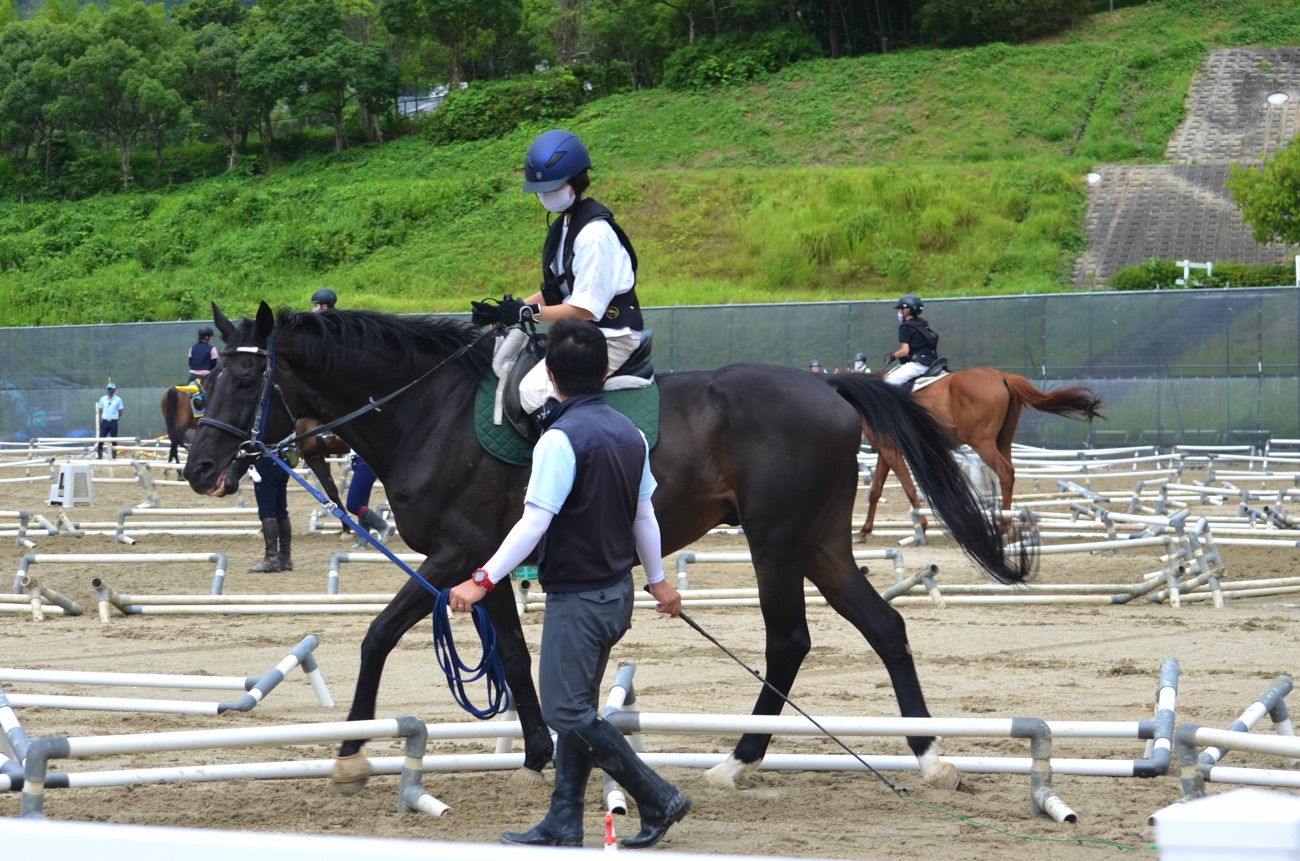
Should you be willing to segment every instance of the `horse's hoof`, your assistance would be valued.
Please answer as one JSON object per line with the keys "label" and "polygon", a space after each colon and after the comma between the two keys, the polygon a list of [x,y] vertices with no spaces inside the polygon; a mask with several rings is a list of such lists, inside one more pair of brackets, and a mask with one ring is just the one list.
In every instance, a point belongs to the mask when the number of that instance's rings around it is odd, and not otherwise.
{"label": "horse's hoof", "polygon": [[359,793],[364,787],[373,771],[369,761],[360,753],[337,758],[331,771],[331,791],[337,794],[350,795]]}
{"label": "horse's hoof", "polygon": [[926,783],[938,789],[950,791],[957,791],[961,785],[961,776],[959,771],[950,763],[939,758],[936,751],[932,750],[919,758],[922,776]]}
{"label": "horse's hoof", "polygon": [[526,767],[522,767],[512,773],[507,784],[513,789],[527,790],[550,785],[550,782],[543,773]]}
{"label": "horse's hoof", "polygon": [[737,790],[737,783],[744,780],[758,770],[760,763],[744,763],[738,760],[733,756],[729,756],[726,760],[705,772],[704,780],[708,783],[720,788]]}

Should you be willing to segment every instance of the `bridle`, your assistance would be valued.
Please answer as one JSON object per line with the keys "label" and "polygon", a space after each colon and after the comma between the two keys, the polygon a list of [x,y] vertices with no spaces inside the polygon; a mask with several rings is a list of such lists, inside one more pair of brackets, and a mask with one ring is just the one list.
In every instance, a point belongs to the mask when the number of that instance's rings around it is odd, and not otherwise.
{"label": "bridle", "polygon": [[245,430],[206,415],[197,422],[198,427],[213,427],[243,440],[235,456],[235,460],[254,460],[261,457],[266,448],[262,440],[263,429],[270,405],[270,393],[273,387],[276,360],[275,356],[274,339],[273,334],[268,340],[268,345],[266,349],[254,346],[242,346],[223,351],[220,355],[224,357],[242,353],[259,355],[268,358],[263,372],[257,407],[251,429]]}
{"label": "bridle", "polygon": [[[270,450],[261,438],[270,407],[272,389],[276,392],[289,415],[293,415],[279,387],[274,384],[276,361],[275,337],[273,332],[268,338],[266,348],[254,346],[240,346],[220,352],[222,357],[243,353],[262,356],[268,359],[263,373],[256,411],[251,428],[246,430],[207,416],[197,422],[198,427],[210,426],[243,440],[233,460],[256,460]],[[484,330],[478,337],[463,345],[415,379],[378,400],[369,396],[367,404],[331,422],[319,425],[303,433],[288,437],[274,446],[277,451],[296,446],[302,441],[328,432],[372,410],[380,412],[383,405],[409,390],[449,363],[467,353],[486,337],[494,333],[490,328]]]}

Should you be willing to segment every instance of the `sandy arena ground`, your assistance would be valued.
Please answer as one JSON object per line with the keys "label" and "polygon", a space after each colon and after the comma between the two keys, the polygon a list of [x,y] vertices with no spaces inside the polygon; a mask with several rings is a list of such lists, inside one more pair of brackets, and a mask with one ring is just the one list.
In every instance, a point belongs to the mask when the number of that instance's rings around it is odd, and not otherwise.
{"label": "sandy arena ground", "polygon": [[[1225,727],[1280,675],[1300,671],[1300,599],[1285,596],[1173,607],[1142,602],[1124,606],[901,606],[932,714],[947,717],[1039,717],[1057,720],[1137,720],[1151,717],[1162,658],[1181,663],[1177,722]],[[660,844],[670,850],[791,857],[1008,861],[1113,857],[1116,846],[1147,849],[1155,840],[1147,816],[1182,796],[1176,776],[1136,779],[1054,776],[1053,787],[1080,817],[1073,826],[1030,815],[1028,777],[970,774],[957,793],[927,788],[913,771],[887,775],[911,792],[901,799],[868,773],[762,772],[738,792],[712,788],[692,769],[666,769],[664,773],[694,798],[695,811]],[[202,616],[115,616],[101,625],[89,581],[99,576],[120,593],[208,593],[212,564],[40,564],[31,573],[88,610],[78,618],[4,613],[3,664],[11,667],[260,676],[307,634],[318,636],[317,660],[338,705],[324,709],[297,671],[252,712],[210,717],[21,708],[19,716],[29,737],[73,736],[342,720],[350,702],[367,615]],[[443,818],[395,814],[396,777],[376,777],[358,797],[332,795],[326,780],[240,781],[49,791],[46,817],[58,819],[495,843],[501,830],[525,830],[543,816],[549,789],[521,792],[508,785],[508,772],[425,776],[425,787],[452,808]],[[642,710],[748,713],[759,688],[754,679],[685,624],[638,610],[633,629],[614,654],[637,661],[636,684]],[[350,548],[351,538],[307,533],[310,497],[292,492],[295,572],[270,576],[244,573],[260,556],[261,536],[143,537],[131,548],[107,536],[36,536],[38,553],[228,552],[227,593],[324,592],[329,556]],[[814,645],[791,697],[813,715],[894,716],[898,711],[888,680],[863,640],[829,608],[808,610]],[[427,620],[410,632],[390,658],[380,693],[379,716],[415,715],[429,721],[470,719],[455,707],[433,656]],[[1159,567],[1154,549],[1144,547],[1124,554],[1044,556],[1036,583],[1131,583]],[[75,770],[330,757],[332,745],[216,751],[57,762],[56,770]],[[763,668],[763,627],[757,608],[699,609],[690,615],[751,666]],[[902,548],[906,569],[938,564],[941,585],[985,581],[949,540],[938,537],[929,546]],[[1293,576],[1299,551],[1225,548],[1229,579]],[[95,505],[68,511],[76,521],[107,521],[145,499],[139,484],[95,482]],[[234,695],[7,683],[5,691],[230,700]],[[389,565],[349,565],[342,572],[342,592],[394,591],[404,576]],[[45,481],[0,485],[0,509],[27,509],[54,518]],[[1055,753],[1068,757],[1142,758],[1142,743],[1056,740]],[[695,565],[689,571],[695,588],[751,587],[748,565]],[[1027,755],[1027,741],[953,738],[943,748],[953,755]],[[647,749],[730,752],[734,737],[651,736]],[[586,845],[598,847],[603,833],[598,780],[588,794]],[[170,485],[159,489],[166,507],[229,506]],[[828,740],[776,739],[771,752],[839,752]],[[880,754],[907,753],[901,739],[855,739],[856,751]],[[492,751],[491,741],[431,742],[430,753]],[[742,538],[719,536],[701,541],[692,550],[743,549]],[[890,488],[882,516],[897,519],[906,511],[900,491]],[[872,563],[871,579],[881,590],[895,579],[888,565]],[[0,794],[0,816],[18,815],[19,793]],[[525,632],[535,645],[544,614],[528,612]],[[365,748],[371,755],[396,756],[397,745],[379,741]],[[24,552],[6,538],[11,572]],[[617,821],[619,834],[635,832],[635,816]],[[1238,754],[1230,763],[1281,767]],[[472,648],[472,631],[462,626],[466,651]],[[892,546],[894,539],[876,538],[871,547]]]}

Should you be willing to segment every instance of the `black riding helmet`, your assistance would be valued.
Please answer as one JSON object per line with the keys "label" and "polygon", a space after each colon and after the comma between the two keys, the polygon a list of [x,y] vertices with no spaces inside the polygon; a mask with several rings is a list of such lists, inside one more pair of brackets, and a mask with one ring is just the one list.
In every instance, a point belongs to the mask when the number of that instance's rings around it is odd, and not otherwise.
{"label": "black riding helmet", "polygon": [[918,316],[922,313],[923,307],[921,299],[917,296],[913,294],[904,294],[898,301],[894,307],[896,309],[904,309],[910,312],[914,316]]}
{"label": "black riding helmet", "polygon": [[326,288],[321,288],[311,295],[311,304],[327,304],[333,307],[337,305],[337,295],[332,289]]}
{"label": "black riding helmet", "polygon": [[211,327],[203,326],[198,331],[198,336],[201,340],[206,337],[211,337],[214,335],[214,331]]}

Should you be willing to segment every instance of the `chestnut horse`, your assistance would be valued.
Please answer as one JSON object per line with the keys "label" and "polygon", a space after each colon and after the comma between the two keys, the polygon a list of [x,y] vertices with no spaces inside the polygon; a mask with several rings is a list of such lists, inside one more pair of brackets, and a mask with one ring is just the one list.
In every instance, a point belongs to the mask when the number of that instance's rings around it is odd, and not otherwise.
{"label": "chestnut horse", "polygon": [[[969,446],[997,476],[1000,484],[1002,511],[1010,508],[1015,472],[1011,462],[1011,447],[1022,408],[1028,406],[1043,412],[1088,421],[1099,418],[1100,397],[1086,387],[1074,386],[1043,392],[1024,377],[987,367],[974,367],[948,373],[915,392],[913,397],[943,425],[958,443]],[[863,542],[872,531],[877,505],[890,469],[895,472],[913,508],[920,508],[917,493],[897,448],[885,439],[881,441],[864,422],[864,432],[879,457],[869,493],[869,507],[866,519],[858,534],[858,540]],[[928,526],[926,518],[921,518],[922,531]]]}

